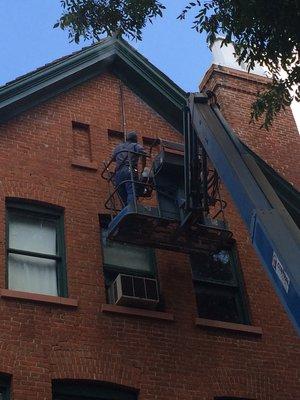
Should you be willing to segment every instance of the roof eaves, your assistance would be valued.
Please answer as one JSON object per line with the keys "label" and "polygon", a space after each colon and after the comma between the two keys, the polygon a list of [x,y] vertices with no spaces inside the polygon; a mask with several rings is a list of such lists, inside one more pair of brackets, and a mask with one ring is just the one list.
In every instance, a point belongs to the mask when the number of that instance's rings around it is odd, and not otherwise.
{"label": "roof eaves", "polygon": [[107,40],[108,39],[104,39],[102,40],[89,46],[81,48],[81,49],[56,59],[40,67],[36,68],[36,69],[18,77],[10,81],[5,83],[4,85],[0,86],[0,93],[3,90],[7,87],[11,87],[15,84],[19,84],[22,81],[27,79],[55,66],[64,62],[68,59],[68,60],[76,58],[78,55],[82,55],[86,52],[92,51],[97,47],[104,45]]}
{"label": "roof eaves", "polygon": [[146,58],[142,55],[128,43],[122,39],[119,39],[116,43],[116,51],[118,56],[128,64],[140,75],[146,80],[152,83],[156,88],[160,92],[167,96],[170,101],[174,102],[177,106],[181,108],[186,103],[187,93],[155,66]]}
{"label": "roof eaves", "polygon": [[178,129],[182,130],[180,118],[174,115],[182,108],[186,101],[187,94],[177,85],[124,40],[113,37],[109,37],[97,43],[65,57],[61,58],[16,79],[0,87],[0,122],[5,122],[14,116],[75,86],[97,75],[105,69],[110,68],[141,97],[152,106],[174,126]]}
{"label": "roof eaves", "polygon": [[[31,102],[31,96],[36,100],[41,93],[41,102],[46,99],[43,95],[43,91],[52,87],[56,87],[59,82],[62,83],[67,82],[83,70],[93,67],[105,60],[110,63],[115,55],[115,40],[110,38],[102,42],[64,58],[56,61],[44,67],[22,77],[0,88],[0,122],[4,122],[13,116],[38,103],[38,101]],[[52,93],[48,90],[48,97],[52,97],[58,93]],[[26,105],[24,108],[24,101],[28,101]],[[10,110],[13,106],[14,110]],[[17,106],[22,105],[22,107]]]}

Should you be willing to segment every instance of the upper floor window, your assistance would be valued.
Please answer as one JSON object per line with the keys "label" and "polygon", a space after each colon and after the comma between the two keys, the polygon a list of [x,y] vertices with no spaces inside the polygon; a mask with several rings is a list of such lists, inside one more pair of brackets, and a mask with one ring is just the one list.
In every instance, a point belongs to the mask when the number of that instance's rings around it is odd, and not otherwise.
{"label": "upper floor window", "polygon": [[238,323],[249,324],[249,319],[243,289],[243,284],[237,255],[234,248],[229,250],[227,249],[220,250],[210,254],[202,253],[191,256],[192,271],[199,317],[207,319]]}
{"label": "upper floor window", "polygon": [[63,223],[63,216],[61,211],[55,208],[16,201],[9,201],[7,204],[7,285],[9,289],[21,291],[57,296],[67,296],[66,283],[65,257]]}

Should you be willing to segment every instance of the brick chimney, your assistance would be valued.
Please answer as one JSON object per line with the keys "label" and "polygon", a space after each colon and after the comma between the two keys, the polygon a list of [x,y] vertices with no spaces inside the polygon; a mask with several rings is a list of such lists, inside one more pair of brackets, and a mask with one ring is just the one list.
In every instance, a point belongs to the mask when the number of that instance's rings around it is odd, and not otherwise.
{"label": "brick chimney", "polygon": [[250,120],[251,105],[255,98],[257,92],[263,90],[270,80],[262,67],[257,66],[249,74],[245,65],[239,66],[235,59],[233,45],[220,47],[221,39],[217,39],[211,48],[213,61],[211,66],[206,73],[200,84],[200,91],[210,90],[215,93],[219,105],[224,116],[234,130],[245,143],[286,179],[300,189],[300,183],[299,169],[300,161],[300,136],[290,107],[288,107],[276,117],[269,131],[259,128],[262,123],[249,124]]}

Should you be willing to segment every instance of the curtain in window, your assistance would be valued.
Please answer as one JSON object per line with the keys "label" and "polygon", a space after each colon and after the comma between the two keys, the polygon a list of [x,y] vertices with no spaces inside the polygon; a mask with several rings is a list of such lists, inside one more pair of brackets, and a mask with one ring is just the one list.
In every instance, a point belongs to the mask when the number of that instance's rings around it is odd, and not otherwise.
{"label": "curtain in window", "polygon": [[[27,255],[10,253],[8,257],[8,265],[9,289],[54,295],[58,295],[57,284],[57,261],[50,259]],[[16,250],[27,251],[48,255],[56,255],[56,222],[39,217],[25,216],[12,213],[9,219],[9,247]]]}
{"label": "curtain in window", "polygon": [[56,254],[56,222],[39,217],[35,217],[15,214],[11,213],[9,220],[9,246],[16,249],[54,255]]}
{"label": "curtain in window", "polygon": [[35,293],[39,293],[53,295],[58,295],[57,287],[56,266],[56,261],[46,259],[15,254],[10,254],[8,259],[9,271],[9,288],[11,289]]}

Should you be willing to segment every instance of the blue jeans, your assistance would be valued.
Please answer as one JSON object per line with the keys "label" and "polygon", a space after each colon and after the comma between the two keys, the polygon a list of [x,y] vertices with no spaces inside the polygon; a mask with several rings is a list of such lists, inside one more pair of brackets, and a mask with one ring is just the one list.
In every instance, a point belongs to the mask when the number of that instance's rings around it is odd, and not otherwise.
{"label": "blue jeans", "polygon": [[[115,187],[119,186],[118,191],[118,193],[122,201],[125,206],[129,204],[130,202],[134,200],[134,197],[133,184],[131,181],[125,182],[123,181],[131,180],[131,174],[129,168],[130,167],[124,167],[116,172],[115,179]],[[133,179],[137,181],[137,175],[133,173]]]}

